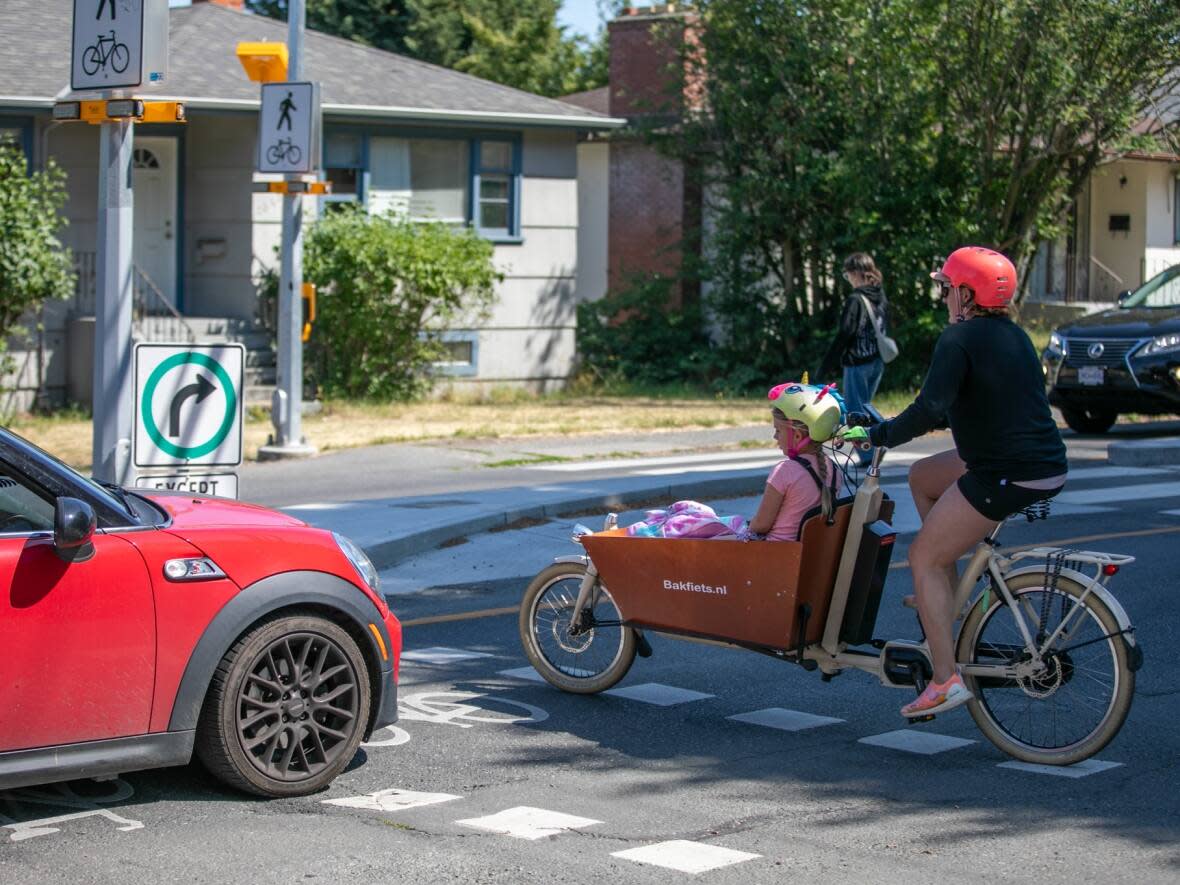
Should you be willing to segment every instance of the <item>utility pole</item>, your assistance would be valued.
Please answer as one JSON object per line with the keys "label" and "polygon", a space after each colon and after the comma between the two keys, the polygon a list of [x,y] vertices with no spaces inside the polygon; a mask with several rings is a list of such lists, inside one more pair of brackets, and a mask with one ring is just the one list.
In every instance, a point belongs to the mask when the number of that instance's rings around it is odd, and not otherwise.
{"label": "utility pole", "polygon": [[97,294],[95,309],[95,370],[92,387],[94,424],[92,456],[93,474],[96,480],[124,485],[131,483],[131,442],[133,433],[132,346],[132,299],[133,195],[131,183],[134,122],[123,119],[100,124],[99,201],[97,267]]}
{"label": "utility pole", "polygon": [[[258,455],[263,458],[280,458],[303,457],[314,454],[316,449],[304,441],[301,430],[303,392],[302,309],[303,198],[301,194],[286,192],[282,198],[282,235],[280,281],[278,299],[278,359],[276,387],[272,400],[272,423],[275,431],[272,444],[262,447]],[[305,0],[288,0],[288,81],[298,81],[302,78],[303,44],[305,24]],[[301,175],[288,173],[285,178],[289,181],[300,181]]]}

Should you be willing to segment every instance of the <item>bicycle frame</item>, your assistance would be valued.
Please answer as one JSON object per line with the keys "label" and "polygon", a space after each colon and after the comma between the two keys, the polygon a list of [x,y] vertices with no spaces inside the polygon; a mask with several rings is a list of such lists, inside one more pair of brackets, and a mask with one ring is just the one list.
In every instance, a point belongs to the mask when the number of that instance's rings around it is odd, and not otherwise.
{"label": "bicycle frame", "polygon": [[[974,592],[985,573],[990,579],[989,589],[994,587],[1015,618],[1028,658],[1018,664],[962,664],[962,671],[967,675],[1012,678],[1027,676],[1043,667],[1043,655],[1079,617],[1089,596],[1097,594],[1117,618],[1124,641],[1134,647],[1133,628],[1127,615],[1107,587],[1111,576],[1122,566],[1134,561],[1132,556],[1089,551],[1069,551],[1053,547],[1035,547],[1006,557],[997,552],[997,537],[1004,523],[1000,522],[974,550],[954,590],[954,607],[959,625],[982,591]],[[822,642],[804,649],[803,658],[815,662],[826,675],[850,668],[876,673],[884,684],[905,687],[885,678],[883,655],[848,649],[838,639],[847,604],[855,557],[864,527],[876,519],[881,508],[880,464],[886,450],[879,447],[856,495]],[[1053,632],[1038,645],[1024,614],[1005,579],[1043,571],[1050,557],[1065,555],[1071,563],[1096,566],[1093,577],[1070,567],[1059,572],[1085,588]],[[930,659],[925,642],[895,640],[882,646],[906,647]],[[1013,569],[1013,565],[1023,560],[1038,560],[1043,564]]]}

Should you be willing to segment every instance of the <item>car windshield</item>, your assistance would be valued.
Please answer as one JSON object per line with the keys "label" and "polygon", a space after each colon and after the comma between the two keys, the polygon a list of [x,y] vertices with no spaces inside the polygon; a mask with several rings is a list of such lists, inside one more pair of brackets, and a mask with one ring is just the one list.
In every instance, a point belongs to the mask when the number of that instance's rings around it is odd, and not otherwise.
{"label": "car windshield", "polygon": [[1174,265],[1149,280],[1136,290],[1122,302],[1121,308],[1166,308],[1180,306],[1180,265]]}
{"label": "car windshield", "polygon": [[104,487],[92,479],[83,475],[53,455],[49,453],[22,437],[11,434],[6,437],[10,445],[20,448],[24,448],[38,456],[52,462],[72,474],[74,478],[85,486],[93,495],[101,500],[112,510],[125,513],[138,521],[137,515],[133,513],[126,503],[108,489]]}

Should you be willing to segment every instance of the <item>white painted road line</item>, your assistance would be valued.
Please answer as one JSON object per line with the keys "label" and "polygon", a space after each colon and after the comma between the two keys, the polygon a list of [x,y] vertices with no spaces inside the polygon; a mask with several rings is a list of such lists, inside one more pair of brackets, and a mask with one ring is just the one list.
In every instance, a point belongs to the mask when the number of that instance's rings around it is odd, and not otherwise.
{"label": "white painted road line", "polygon": [[433,647],[424,649],[404,651],[401,656],[401,660],[420,663],[443,664],[472,659],[492,657],[490,654],[446,647]]}
{"label": "white painted road line", "polygon": [[947,736],[935,733],[910,729],[902,729],[859,739],[859,743],[923,755],[931,755],[971,745],[976,741]]}
{"label": "white painted road line", "polygon": [[1089,759],[1067,766],[1056,766],[1014,761],[999,763],[997,767],[1045,775],[1076,779],[1088,776],[1122,766],[1123,763],[1110,762],[1093,759]]}
{"label": "white painted road line", "polygon": [[666,868],[689,874],[698,874],[761,857],[761,855],[744,852],[709,844],[684,840],[673,840],[612,853],[612,856],[644,864]]}
{"label": "white painted road line", "polygon": [[[532,469],[559,472],[579,472],[587,470],[598,470],[628,468],[644,468],[674,465],[686,465],[710,462],[720,463],[744,461],[759,458],[772,458],[772,445],[768,441],[767,449],[771,451],[764,455],[751,451],[706,453],[694,455],[690,454],[644,458],[628,458],[546,463],[528,466]],[[716,469],[732,469],[722,467]]]}
{"label": "white painted road line", "polygon": [[456,824],[522,839],[535,840],[557,835],[564,832],[585,828],[602,822],[594,819],[584,818],[539,808],[524,806],[520,806],[507,809],[499,813],[483,817],[455,821]]}
{"label": "white painted road line", "polygon": [[1165,482],[1072,491],[1066,490],[1054,498],[1054,503],[1059,502],[1067,504],[1106,504],[1123,501],[1133,501],[1173,497],[1180,497],[1180,482]]}
{"label": "white painted road line", "polygon": [[393,812],[431,805],[461,799],[461,796],[438,793],[428,793],[397,789],[387,789],[369,794],[338,799],[322,800],[322,804],[382,812]]}
{"label": "white painted road line", "polygon": [[730,716],[726,719],[787,731],[795,732],[842,723],[846,720],[781,708],[767,708],[761,710]]}
{"label": "white painted road line", "polygon": [[505,676],[510,678],[538,682],[544,682],[543,677],[531,666],[499,671],[499,675]]}
{"label": "white painted road line", "polygon": [[672,706],[680,704],[714,697],[714,695],[657,683],[647,683],[606,691],[605,695],[612,695],[659,706]]}

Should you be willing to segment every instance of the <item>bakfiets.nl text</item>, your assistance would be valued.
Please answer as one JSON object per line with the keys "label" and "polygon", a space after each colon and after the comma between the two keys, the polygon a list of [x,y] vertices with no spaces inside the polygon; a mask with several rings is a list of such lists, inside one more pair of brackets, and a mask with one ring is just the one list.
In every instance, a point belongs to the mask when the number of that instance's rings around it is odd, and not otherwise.
{"label": "bakfiets.nl text", "polygon": [[687,581],[675,581],[664,579],[663,588],[667,590],[708,594],[723,595],[727,595],[727,586],[723,585],[715,586]]}

